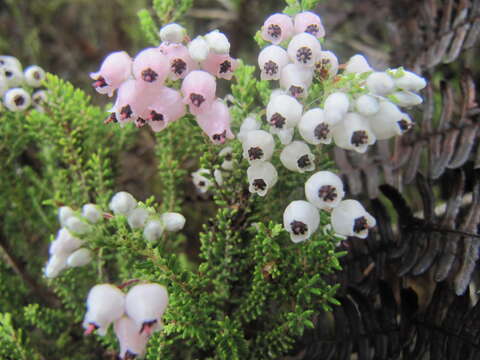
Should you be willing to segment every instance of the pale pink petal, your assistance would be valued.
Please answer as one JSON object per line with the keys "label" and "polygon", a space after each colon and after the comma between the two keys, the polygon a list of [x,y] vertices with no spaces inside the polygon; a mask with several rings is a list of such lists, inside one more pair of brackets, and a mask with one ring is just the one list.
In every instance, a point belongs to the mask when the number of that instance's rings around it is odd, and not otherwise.
{"label": "pale pink petal", "polygon": [[227,105],[223,103],[224,102],[218,99],[212,103],[212,105],[209,110],[196,116],[196,121],[203,130],[215,144],[223,144],[228,139],[233,139],[234,136],[230,128],[230,114]]}
{"label": "pale pink petal", "polygon": [[132,60],[126,52],[122,51],[110,53],[103,61],[99,71],[94,73],[90,73],[90,77],[96,81],[92,84],[98,93],[107,94],[112,97],[114,91],[125,81],[130,77],[132,69]]}
{"label": "pale pink petal", "polygon": [[276,13],[267,18],[262,27],[261,34],[263,39],[270,42],[274,44],[278,44],[285,40],[289,39],[293,34],[294,29],[292,20],[289,16],[284,14]]}
{"label": "pale pink petal", "polygon": [[219,78],[231,80],[234,72],[238,66],[238,60],[234,59],[227,54],[218,54],[210,52],[205,61],[201,65],[202,69],[206,70],[211,74]]}
{"label": "pale pink petal", "polygon": [[154,132],[158,132],[164,129],[168,124],[177,120],[186,114],[185,106],[183,103],[181,93],[168,87],[163,87],[159,93],[148,107],[148,122]]}
{"label": "pale pink petal", "polygon": [[303,12],[296,15],[294,19],[294,26],[296,34],[306,32],[311,34],[317,37],[317,38],[321,38],[325,36],[325,30],[322,24],[320,17],[313,12],[307,11],[308,12]]}
{"label": "pale pink petal", "polygon": [[111,110],[112,114],[114,111],[116,118],[120,123],[134,121],[139,117],[144,119],[148,115],[147,110],[147,106],[152,100],[154,94],[149,87],[145,86],[143,81],[131,79],[124,82],[119,89],[116,101],[114,106]]}
{"label": "pale pink petal", "polygon": [[193,70],[199,69],[197,63],[193,61],[186,46],[182,44],[176,43],[162,43],[159,48],[162,53],[167,57],[169,63],[170,69],[170,77],[173,81],[181,78],[185,78],[186,75]]}
{"label": "pale pink petal", "polygon": [[135,78],[140,81],[145,82],[145,84],[149,84],[158,86],[164,83],[165,80],[169,73],[170,68],[168,60],[166,56],[156,48],[147,48],[138,53],[133,62],[133,73]]}
{"label": "pale pink petal", "polygon": [[183,102],[189,105],[190,112],[195,115],[199,114],[209,109],[215,98],[216,86],[216,81],[214,77],[206,71],[198,70],[194,70],[187,75],[183,81],[181,91],[184,97]]}
{"label": "pale pink petal", "polygon": [[[149,338],[148,334],[139,332],[138,327],[133,320],[126,316],[125,316],[117,320],[114,324],[114,331],[119,342],[120,346],[120,355],[119,353],[121,359],[136,357],[142,357],[145,353],[147,343]],[[126,356],[130,354],[130,357]]]}

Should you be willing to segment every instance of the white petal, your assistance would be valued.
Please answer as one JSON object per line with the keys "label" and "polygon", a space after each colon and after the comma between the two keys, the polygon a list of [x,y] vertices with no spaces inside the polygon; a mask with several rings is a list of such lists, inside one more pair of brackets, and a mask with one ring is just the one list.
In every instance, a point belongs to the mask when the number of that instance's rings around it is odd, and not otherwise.
{"label": "white petal", "polygon": [[394,81],[387,73],[383,72],[375,72],[370,74],[366,80],[366,85],[370,92],[374,94],[384,96],[394,91],[395,85]]}
{"label": "white petal", "polygon": [[380,107],[379,102],[376,97],[366,94],[365,94],[357,98],[355,102],[355,108],[361,115],[366,116],[371,116],[375,114],[379,111]]}
{"label": "white petal", "polygon": [[133,196],[127,192],[117,192],[112,198],[110,202],[109,207],[116,215],[127,215],[137,206],[137,202]]}
{"label": "white petal", "polygon": [[325,115],[326,119],[330,124],[335,125],[342,121],[344,117],[347,113],[349,109],[350,103],[348,96],[344,93],[340,92],[336,92],[331,94],[327,97],[325,101],[324,106]]}
{"label": "white petal", "polygon": [[143,228],[148,218],[149,214],[148,210],[146,208],[138,207],[133,210],[129,212],[127,219],[129,226],[133,229]]}
{"label": "white petal", "polygon": [[294,97],[287,95],[279,95],[270,100],[267,106],[267,121],[273,126],[279,129],[286,128],[293,128],[297,125],[301,118],[303,107]]}
{"label": "white petal", "polygon": [[363,153],[367,151],[369,145],[375,144],[376,138],[367,119],[364,117],[356,113],[348,113],[345,117],[344,121],[337,125],[333,130],[333,138],[337,146],[349,150],[355,150],[356,152]]}
{"label": "white petal", "polygon": [[308,201],[320,209],[330,209],[336,207],[343,198],[345,194],[344,190],[343,183],[339,176],[329,171],[319,171],[311,176],[305,183],[305,194]]}
{"label": "white petal", "polygon": [[265,196],[269,189],[273,187],[276,183],[278,179],[278,174],[276,169],[270,162],[258,161],[251,164],[247,170],[247,175],[249,183],[249,191],[252,193],[256,193],[261,196]]}
{"label": "white petal", "polygon": [[86,265],[91,262],[92,258],[92,254],[91,251],[85,248],[80,248],[71,254],[67,259],[67,265],[70,267],[78,267]]}
{"label": "white petal", "polygon": [[372,71],[371,67],[370,66],[364,56],[357,54],[350,58],[346,65],[345,72],[346,73],[362,73]]}
{"label": "white petal", "polygon": [[163,213],[161,216],[161,220],[163,223],[166,231],[174,232],[179,231],[184,227],[186,220],[185,218],[182,214],[174,212],[166,212],[168,213]]}
{"label": "white petal", "polygon": [[332,126],[326,119],[325,114],[323,109],[319,108],[314,108],[304,113],[299,123],[298,127],[300,134],[305,141],[310,144],[316,145],[322,143],[327,144],[331,143],[332,133]]}
{"label": "white petal", "polygon": [[185,37],[186,31],[182,26],[176,23],[172,23],[166,25],[161,28],[159,34],[162,41],[163,42],[181,43]]}
{"label": "white petal", "polygon": [[157,240],[162,236],[163,232],[163,225],[161,221],[159,220],[151,220],[149,221],[148,221],[144,229],[143,235],[146,240],[152,242],[153,242]]}
{"label": "white petal", "polygon": [[249,162],[256,161],[265,161],[269,160],[272,156],[275,148],[275,143],[272,135],[266,131],[260,130],[254,130],[247,133],[246,137],[243,143],[243,155]]}
{"label": "white petal", "polygon": [[218,54],[228,54],[230,50],[230,44],[227,37],[222,33],[218,31],[220,30],[214,30],[205,35],[205,39],[207,42],[209,46],[211,51]]}
{"label": "white petal", "polygon": [[286,146],[285,146],[280,155],[280,159],[283,165],[289,170],[302,173],[308,171],[313,171],[315,167],[314,159],[315,158],[310,149],[306,143],[302,141],[294,141]]}
{"label": "white petal", "polygon": [[304,66],[313,67],[320,55],[321,49],[321,45],[316,37],[308,33],[301,33],[294,36],[289,42],[287,51],[290,58],[292,62],[297,63]]}
{"label": "white petal", "polygon": [[98,205],[94,204],[85,204],[82,208],[82,215],[90,222],[95,224],[95,223],[99,222],[102,218],[102,214],[101,210]]}
{"label": "white petal", "polygon": [[292,241],[296,243],[306,240],[317,230],[320,222],[320,217],[318,209],[307,201],[300,200],[296,201],[292,201],[285,210],[283,216],[284,227],[290,234]]}
{"label": "white petal", "polygon": [[209,46],[207,41],[202,37],[198,36],[188,44],[188,49],[190,56],[194,61],[201,62],[205,61],[207,58],[210,50],[210,46]]}

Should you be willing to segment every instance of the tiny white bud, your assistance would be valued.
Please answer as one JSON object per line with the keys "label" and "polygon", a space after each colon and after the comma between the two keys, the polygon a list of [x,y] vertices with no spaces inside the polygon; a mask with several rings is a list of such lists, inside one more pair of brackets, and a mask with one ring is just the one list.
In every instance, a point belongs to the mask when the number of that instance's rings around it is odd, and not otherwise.
{"label": "tiny white bud", "polygon": [[75,234],[82,235],[87,233],[92,230],[92,227],[85,221],[75,216],[74,216],[67,218],[66,224],[66,228],[71,232]]}
{"label": "tiny white bud", "polygon": [[394,79],[396,86],[400,89],[409,91],[413,91],[417,92],[426,87],[427,82],[424,78],[412,72],[408,71],[404,71],[404,75],[402,77]]}
{"label": "tiny white bud", "polygon": [[67,206],[63,206],[58,209],[58,219],[60,223],[61,226],[64,227],[68,218],[74,216],[75,214],[74,210],[71,208]]}
{"label": "tiny white bud", "polygon": [[357,73],[359,74],[367,72],[372,71],[372,69],[363,55],[357,54],[350,58],[346,64],[345,73]]}
{"label": "tiny white bud", "polygon": [[397,91],[392,94],[393,99],[397,105],[404,107],[410,107],[418,105],[422,103],[423,101],[422,97],[410,91]]}
{"label": "tiny white bud", "polygon": [[243,156],[251,163],[254,161],[268,161],[272,157],[275,147],[275,142],[272,135],[266,131],[260,130],[252,130],[247,133],[245,139],[243,143]]}
{"label": "tiny white bud", "polygon": [[213,175],[216,182],[219,186],[223,185],[223,178],[222,171],[218,169],[216,169],[213,171]]}
{"label": "tiny white bud", "polygon": [[366,116],[371,116],[375,114],[379,111],[380,106],[378,101],[376,97],[366,94],[365,94],[357,98],[355,102],[355,108],[361,115]]}
{"label": "tiny white bud", "polygon": [[249,189],[250,193],[256,193],[261,196],[265,196],[270,188],[272,188],[276,183],[278,179],[278,174],[276,168],[269,162],[259,161],[253,163],[248,167],[247,172],[247,176],[249,183]]}
{"label": "tiny white bud", "polygon": [[200,62],[202,62],[206,60],[208,56],[210,49],[208,42],[202,36],[198,36],[188,44],[188,49],[190,57],[195,61]]}
{"label": "tiny white bud", "polygon": [[341,122],[346,115],[349,109],[350,103],[348,96],[342,92],[336,92],[331,94],[326,98],[324,106],[325,117],[328,122],[333,126]]}
{"label": "tiny white bud", "polygon": [[67,255],[63,253],[59,253],[51,256],[46,266],[44,271],[45,277],[50,278],[54,278],[58,276],[60,272],[66,268],[67,267],[66,258],[67,260]]}
{"label": "tiny white bud", "polygon": [[0,55],[0,68],[5,68],[14,67],[19,69],[22,70],[22,65],[21,63],[16,57],[7,55]]}
{"label": "tiny white bud", "polygon": [[292,62],[297,63],[304,66],[313,67],[320,55],[321,49],[321,45],[316,37],[308,33],[299,33],[292,38],[288,45],[287,51],[290,58]]}
{"label": "tiny white bud", "polygon": [[306,143],[302,141],[294,141],[286,146],[285,146],[280,155],[280,159],[282,163],[285,167],[291,171],[299,172],[301,173],[309,171],[313,171],[315,168],[315,162],[314,164],[315,157]]}
{"label": "tiny white bud", "polygon": [[271,126],[278,128],[276,129],[290,128],[294,128],[298,124],[300,120],[302,115],[303,107],[294,97],[287,95],[279,95],[270,100],[267,106],[266,113],[267,120]]}
{"label": "tiny white bud", "polygon": [[130,193],[121,191],[115,194],[112,198],[109,204],[109,208],[113,211],[115,215],[128,215],[137,205],[137,201]]}
{"label": "tiny white bud", "polygon": [[205,39],[207,42],[209,46],[211,51],[218,54],[228,54],[230,50],[230,44],[228,38],[222,33],[218,30],[213,30],[205,35]]}
{"label": "tiny white bud", "polygon": [[36,110],[40,112],[44,112],[44,105],[47,101],[48,99],[48,95],[47,91],[43,90],[36,90],[32,95],[32,104]]}
{"label": "tiny white bud", "polygon": [[344,149],[351,150],[355,150],[356,152],[363,153],[367,151],[369,145],[375,144],[376,138],[368,120],[364,117],[356,113],[348,113],[345,117],[344,121],[337,125],[333,130],[333,138],[336,145]]}
{"label": "tiny white bud", "polygon": [[54,241],[50,245],[49,251],[50,255],[59,254],[64,254],[67,256],[77,249],[81,247],[84,243],[84,241],[74,236],[65,228],[61,228],[58,232],[56,237]]}
{"label": "tiny white bud", "polygon": [[163,42],[180,43],[182,42],[185,37],[186,33],[186,32],[185,28],[180,25],[176,23],[172,23],[164,26],[160,29],[159,33],[160,37]]}
{"label": "tiny white bud", "polygon": [[372,94],[384,96],[389,94],[394,91],[395,85],[394,81],[386,72],[374,72],[368,76],[366,80],[366,86]]}
{"label": "tiny white bud", "polygon": [[82,208],[82,215],[90,222],[95,224],[95,223],[99,222],[102,218],[102,212],[98,205],[94,204],[85,204]]}
{"label": "tiny white bud", "polygon": [[80,248],[72,253],[67,259],[67,265],[70,267],[78,267],[86,265],[91,262],[92,258],[92,254],[91,251],[85,248]]}
{"label": "tiny white bud", "polygon": [[25,82],[30,86],[36,88],[41,86],[42,82],[45,78],[45,71],[39,66],[35,65],[31,65],[25,69],[24,74]]}
{"label": "tiny white bud", "polygon": [[12,65],[7,65],[3,67],[4,73],[8,84],[10,88],[13,88],[18,87],[22,85],[24,81],[24,75],[22,71],[21,67],[11,66]]}
{"label": "tiny white bud", "polygon": [[320,217],[318,209],[307,201],[297,200],[290,203],[285,210],[283,216],[284,227],[290,234],[291,240],[295,243],[304,241],[311,237],[313,233],[317,230],[320,222]]}
{"label": "tiny white bud", "polygon": [[254,114],[251,114],[244,119],[240,127],[239,132],[237,135],[238,140],[243,143],[245,140],[246,136],[249,131],[255,130],[259,130],[261,126],[260,122],[257,120]]}
{"label": "tiny white bud", "polygon": [[192,173],[193,182],[197,190],[202,194],[207,192],[212,185],[212,181],[208,178],[205,176],[210,174],[210,171],[207,169],[201,168],[196,171]]}
{"label": "tiny white bud", "polygon": [[173,232],[180,231],[184,227],[186,220],[185,218],[182,214],[174,212],[166,212],[161,215],[161,220],[163,223],[166,231]]}
{"label": "tiny white bud", "polygon": [[219,152],[219,157],[223,158],[223,161],[221,165],[221,168],[225,170],[233,170],[233,166],[232,153],[233,149],[229,146],[228,146],[224,148]]}
{"label": "tiny white bud", "polygon": [[4,93],[3,100],[5,107],[11,111],[15,112],[24,111],[30,106],[31,102],[31,98],[28,92],[21,88],[11,88]]}
{"label": "tiny white bud", "polygon": [[339,234],[345,236],[355,236],[361,238],[366,238],[368,235],[368,230],[376,225],[376,221],[363,207],[357,200],[343,200],[333,210],[331,216],[331,221],[334,231]]}
{"label": "tiny white bud", "polygon": [[159,220],[149,220],[145,226],[143,234],[144,238],[148,241],[153,242],[158,240],[162,235],[164,230],[163,227],[162,222]]}
{"label": "tiny white bud", "polygon": [[386,100],[382,100],[380,103],[380,110],[373,116],[368,118],[369,124],[377,139],[380,140],[388,139],[395,136],[401,135],[413,126],[412,122],[408,114],[402,113],[400,109],[394,104]]}
{"label": "tiny white bud", "polygon": [[336,207],[343,198],[345,194],[344,190],[343,183],[339,176],[329,171],[319,171],[312,175],[305,183],[305,195],[308,201],[320,209],[330,209]]}
{"label": "tiny white bud", "polygon": [[149,215],[149,213],[147,209],[141,207],[137,207],[129,213],[128,218],[127,216],[127,221],[130,227],[133,229],[143,228],[144,227],[146,222]]}
{"label": "tiny white bud", "polygon": [[332,139],[332,130],[333,126],[326,119],[325,114],[323,109],[319,108],[313,108],[308,111],[304,113],[300,121],[298,127],[300,134],[305,141],[310,144],[317,145],[321,143],[326,144],[330,144]]}

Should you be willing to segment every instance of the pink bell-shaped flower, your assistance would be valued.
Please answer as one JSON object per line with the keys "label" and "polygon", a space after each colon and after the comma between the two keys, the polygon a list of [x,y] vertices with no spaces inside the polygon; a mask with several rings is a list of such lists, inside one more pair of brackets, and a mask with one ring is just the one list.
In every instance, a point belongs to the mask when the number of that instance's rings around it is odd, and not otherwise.
{"label": "pink bell-shaped flower", "polygon": [[163,87],[154,100],[148,107],[148,123],[154,132],[158,132],[164,129],[168,124],[177,120],[186,114],[186,110],[180,92],[167,87]]}
{"label": "pink bell-shaped flower", "polygon": [[305,32],[313,35],[318,38],[321,38],[325,36],[325,30],[322,24],[320,17],[314,13],[309,11],[308,11],[297,14],[294,19],[294,29],[296,34]]}
{"label": "pink bell-shaped flower", "polygon": [[189,105],[189,109],[192,114],[197,115],[209,109],[215,99],[216,85],[216,80],[212,75],[205,71],[200,70],[196,70],[189,73],[183,81],[181,91],[184,97],[183,102]]}
{"label": "pink bell-shaped flower", "polygon": [[267,18],[263,25],[261,30],[261,34],[263,39],[270,42],[274,44],[278,44],[285,40],[289,39],[293,34],[294,29],[292,20],[289,16],[284,14],[276,13]]}
{"label": "pink bell-shaped flower", "polygon": [[197,69],[198,67],[197,63],[192,59],[186,46],[182,44],[178,43],[170,43],[166,44],[162,44],[159,48],[162,53],[167,57],[169,64],[170,73],[169,77],[173,80],[182,79],[190,72]]}
{"label": "pink bell-shaped flower", "polygon": [[144,86],[143,81],[131,79],[126,81],[125,81],[119,89],[116,101],[114,106],[110,111],[115,114],[115,119],[121,123],[135,121],[139,117],[144,118],[146,109],[151,97],[154,93]]}
{"label": "pink bell-shaped flower", "polygon": [[170,68],[167,57],[157,48],[147,48],[138,53],[133,62],[133,72],[135,79],[145,83],[145,84],[162,85],[169,73]]}
{"label": "pink bell-shaped flower", "polygon": [[118,320],[114,324],[114,331],[119,342],[120,347],[120,351],[119,355],[120,359],[133,359],[137,357],[142,357],[145,353],[146,347],[148,340],[149,336],[144,332],[139,334],[138,328],[135,322],[131,318],[124,316]]}
{"label": "pink bell-shaped flower", "polygon": [[221,144],[225,143],[226,139],[233,139],[234,135],[230,128],[230,114],[227,106],[221,100],[217,99],[213,103],[209,109],[203,113],[196,116],[197,123],[215,144]]}
{"label": "pink bell-shaped flower", "polygon": [[90,77],[95,80],[92,84],[96,91],[102,94],[107,94],[111,97],[116,89],[119,88],[122,83],[130,77],[132,70],[132,58],[124,51],[118,51],[110,54],[105,58],[98,72],[90,73]]}
{"label": "pink bell-shaped flower", "polygon": [[218,54],[210,52],[205,61],[201,64],[203,69],[207,71],[211,74],[219,78],[230,80],[232,77],[235,70],[238,66],[238,60],[234,59],[227,54]]}

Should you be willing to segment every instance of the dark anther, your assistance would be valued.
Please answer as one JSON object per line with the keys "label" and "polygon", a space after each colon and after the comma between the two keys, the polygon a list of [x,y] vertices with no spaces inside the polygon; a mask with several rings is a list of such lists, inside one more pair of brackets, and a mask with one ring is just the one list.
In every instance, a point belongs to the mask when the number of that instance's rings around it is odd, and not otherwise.
{"label": "dark anther", "polygon": [[271,117],[270,122],[271,124],[277,128],[282,129],[286,122],[286,120],[283,116],[278,113],[276,113]]}
{"label": "dark anther", "polygon": [[205,99],[202,95],[193,93],[191,94],[190,95],[190,99],[193,105],[200,107],[201,105],[205,100]]}
{"label": "dark anther", "polygon": [[408,121],[401,119],[403,120],[401,120],[397,122],[402,132],[405,132],[412,128],[413,124],[408,122]]}
{"label": "dark anther", "polygon": [[40,74],[37,70],[35,73],[34,71],[33,78],[36,80],[40,80],[41,78]]}
{"label": "dark anther", "polygon": [[229,72],[233,71],[232,70],[231,62],[228,60],[226,60],[220,64],[220,69],[219,73],[222,74]]}
{"label": "dark anther", "polygon": [[150,320],[152,321],[147,321],[143,323],[139,333],[141,334],[146,328],[150,328],[157,323],[157,320]]}
{"label": "dark anther", "polygon": [[198,185],[201,187],[205,186],[206,185],[204,181],[199,181]]}
{"label": "dark anther", "polygon": [[264,64],[264,70],[266,74],[271,76],[277,74],[278,72],[278,65],[274,62],[271,60],[270,60]]}
{"label": "dark anther", "polygon": [[136,359],[137,355],[138,354],[133,353],[129,350],[127,350],[124,356],[123,360],[132,360]]}
{"label": "dark anther", "polygon": [[303,63],[305,64],[312,59],[312,56],[313,54],[311,49],[307,47],[302,47],[297,50],[297,52],[296,57],[298,61]]}
{"label": "dark anther", "polygon": [[294,97],[298,97],[302,95],[304,93],[304,89],[302,87],[298,86],[291,85],[289,89],[290,94]]}
{"label": "dark anther", "polygon": [[137,128],[140,128],[146,125],[146,120],[140,117],[136,119],[135,124]]}
{"label": "dark anther", "polygon": [[262,191],[265,190],[267,185],[263,179],[254,179],[254,181],[252,183],[253,187],[258,190]]}
{"label": "dark anther", "polygon": [[317,125],[314,130],[314,136],[320,140],[325,139],[327,139],[327,137],[330,132],[329,125],[325,123],[320,123],[322,124]]}
{"label": "dark anther", "polygon": [[304,154],[306,155],[302,155],[297,161],[297,165],[298,163],[299,168],[303,168],[307,167],[311,165],[311,162],[307,154]]}
{"label": "dark anther", "polygon": [[14,74],[10,71],[5,71],[5,75],[8,77],[10,77]]}
{"label": "dark anther", "polygon": [[338,196],[337,193],[336,188],[330,185],[325,185],[319,188],[318,194],[319,198],[323,199],[325,201],[334,201],[337,197]]}
{"label": "dark anther", "polygon": [[120,112],[120,116],[121,120],[124,120],[131,117],[133,112],[130,106],[131,105],[127,105],[123,107],[122,107]]}
{"label": "dark anther", "polygon": [[19,95],[18,95],[14,98],[14,102],[16,106],[20,106],[24,104],[25,102],[25,98],[23,96]]}
{"label": "dark anther", "polygon": [[308,25],[304,32],[309,33],[316,36],[319,30],[319,28],[317,24],[310,24],[312,25]]}
{"label": "dark anther", "polygon": [[112,112],[107,118],[104,122],[106,124],[114,122],[113,123],[119,122],[118,121],[116,117],[116,113],[114,112]]}
{"label": "dark anther", "polygon": [[92,83],[92,86],[95,88],[99,88],[104,87],[108,85],[105,80],[101,75],[97,80]]}
{"label": "dark anther", "polygon": [[231,161],[233,158],[231,153],[227,153],[229,154],[225,155],[225,160],[227,161]]}
{"label": "dark anther", "polygon": [[327,79],[329,76],[329,69],[331,68],[331,64],[329,59],[325,58],[315,63],[315,71],[316,75],[323,79]]}
{"label": "dark anther", "polygon": [[248,151],[249,159],[252,160],[257,160],[262,158],[264,154],[263,150],[259,147],[251,147]]}
{"label": "dark anther", "polygon": [[290,225],[291,227],[292,232],[296,235],[301,235],[305,234],[308,230],[308,228],[306,224],[302,222],[294,220]]}
{"label": "dark anther", "polygon": [[164,119],[164,118],[163,114],[157,112],[153,110],[150,113],[150,117],[149,115],[150,120],[155,121],[163,121]]}
{"label": "dark anther", "polygon": [[225,131],[219,134],[214,134],[212,137],[213,140],[216,141],[221,142],[224,138],[225,140],[226,134],[226,129]]}
{"label": "dark anther", "polygon": [[150,68],[146,68],[148,69],[142,71],[141,76],[144,81],[151,83],[155,81],[157,79],[158,75],[157,73]]}
{"label": "dark anther", "polygon": [[276,24],[272,24],[268,27],[267,32],[270,36],[274,38],[278,38],[280,37],[282,32],[280,26]]}
{"label": "dark anther", "polygon": [[186,62],[181,59],[177,58],[172,61],[171,68],[174,73],[179,76],[181,76],[187,68],[187,66]]}
{"label": "dark anther", "polygon": [[228,99],[227,97],[226,102],[227,107],[230,107],[234,105],[234,103],[229,97]]}
{"label": "dark anther", "polygon": [[367,144],[368,140],[368,136],[366,131],[362,130],[361,130],[353,132],[351,139],[351,143],[355,146],[359,146],[362,145]]}
{"label": "dark anther", "polygon": [[368,229],[368,225],[367,221],[365,217],[360,217],[354,220],[354,225],[353,229],[355,233],[359,233],[364,230],[366,230]]}

